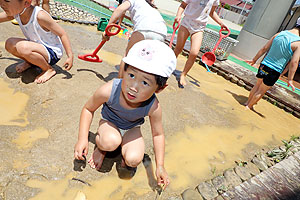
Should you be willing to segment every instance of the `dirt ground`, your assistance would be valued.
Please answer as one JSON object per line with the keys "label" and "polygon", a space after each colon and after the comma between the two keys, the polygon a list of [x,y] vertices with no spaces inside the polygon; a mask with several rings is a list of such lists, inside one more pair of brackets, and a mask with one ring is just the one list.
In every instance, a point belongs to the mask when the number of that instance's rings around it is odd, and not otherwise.
{"label": "dirt ground", "polygon": [[[134,177],[128,181],[118,178],[118,171],[111,164],[118,163],[119,156],[112,155],[106,160],[104,169],[100,172],[93,170],[84,162],[78,162],[73,160],[73,148],[77,138],[80,112],[84,104],[97,88],[106,82],[117,77],[117,67],[124,52],[127,42],[125,38],[114,37],[103,46],[98,55],[105,61],[101,63],[91,63],[77,59],[78,54],[92,53],[101,40],[100,32],[95,31],[97,27],[59,22],[69,35],[75,57],[73,69],[66,71],[61,68],[65,59],[66,54],[55,68],[58,74],[44,84],[37,85],[33,81],[39,70],[32,68],[20,74],[16,74],[15,67],[20,60],[9,54],[4,49],[5,40],[10,36],[23,37],[20,28],[8,22],[1,24],[0,47],[2,54],[0,58],[0,131],[1,135],[0,146],[0,199],[75,199],[76,195],[83,194],[89,199],[155,199],[153,171],[155,167],[149,123],[148,118],[142,128],[146,146],[146,153],[152,161],[152,165],[140,164]],[[300,124],[298,119],[263,100],[257,106],[256,113],[244,110],[242,104],[247,98],[249,92],[212,73],[207,73],[203,67],[195,64],[188,77],[188,85],[183,89],[179,88],[174,75],[168,80],[169,86],[158,96],[163,108],[163,121],[166,138],[166,153],[165,164],[171,179],[171,184],[163,194],[163,199],[177,199],[184,189],[189,187],[193,188],[202,181],[212,178],[226,169],[235,166],[234,161],[248,160],[257,152],[280,145],[282,139],[289,139],[291,135],[299,135]],[[89,157],[94,148],[93,139],[95,135],[100,117],[100,111],[96,111],[90,134]],[[178,60],[178,74],[187,58],[180,56]]]}

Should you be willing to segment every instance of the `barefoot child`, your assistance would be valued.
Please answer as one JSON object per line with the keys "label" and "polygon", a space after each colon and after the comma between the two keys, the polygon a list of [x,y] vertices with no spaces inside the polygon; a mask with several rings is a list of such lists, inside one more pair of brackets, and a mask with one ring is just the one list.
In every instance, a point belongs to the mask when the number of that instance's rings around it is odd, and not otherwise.
{"label": "barefoot child", "polygon": [[16,66],[16,71],[19,73],[24,71],[32,65],[36,65],[42,69],[42,73],[36,77],[35,82],[38,83],[43,83],[47,81],[57,73],[51,66],[57,63],[63,55],[63,45],[68,57],[64,64],[67,70],[71,69],[73,62],[73,55],[69,39],[66,33],[52,18],[49,14],[39,7],[31,5],[31,0],[0,0],[1,7],[5,12],[0,13],[0,23],[6,21],[12,20],[14,18],[17,20],[24,35],[27,39],[12,37],[6,40],[5,46],[6,50],[15,56],[21,58],[24,62]]}
{"label": "barefoot child", "polygon": [[[167,28],[163,19],[159,12],[155,9],[155,5],[153,4],[153,0],[124,0],[122,4],[117,7],[113,13],[108,23],[108,24],[116,23],[118,19],[124,15],[127,10],[129,10],[131,19],[134,25],[134,29],[129,41],[125,53],[125,57],[128,52],[133,45],[139,41],[146,39],[151,39],[155,40],[164,41],[167,34]],[[121,78],[123,74],[124,68],[124,63],[122,60],[120,64],[119,77]],[[105,31],[103,34],[103,38],[107,40],[110,38],[105,35]]]}
{"label": "barefoot child", "polygon": [[267,52],[267,54],[261,63],[256,76],[257,78],[257,82],[250,92],[248,99],[245,105],[247,109],[253,109],[253,105],[257,103],[267,91],[270,88],[274,85],[279,78],[281,74],[284,74],[289,69],[288,78],[288,86],[291,86],[294,91],[293,79],[299,63],[300,55],[300,17],[297,21],[296,27],[290,30],[286,30],[276,34],[268,41],[266,45],[259,50],[253,59],[245,62],[254,65],[259,58]]}
{"label": "barefoot child", "polygon": [[98,133],[96,137],[96,144],[97,146],[88,162],[92,168],[100,169],[104,158],[107,151],[113,151],[121,145],[123,161],[123,167],[129,166],[135,169],[143,159],[145,146],[140,127],[144,122],[144,117],[149,116],[152,134],[156,164],[156,174],[158,184],[168,185],[169,181],[167,173],[164,167],[164,150],[165,142],[162,124],[162,111],[161,106],[155,94],[160,92],[167,86],[166,81],[175,69],[176,65],[176,58],[172,50],[162,42],[150,40],[144,40],[135,44],[129,51],[128,55],[123,59],[125,63],[123,79],[115,79],[101,86],[88,101],[83,108],[81,113],[78,140],[75,146],[74,155],[76,159],[84,160],[84,156],[88,155],[88,137],[90,125],[95,111],[102,105],[102,118],[99,123]]}
{"label": "barefoot child", "polygon": [[[215,10],[219,4],[219,0],[183,0],[180,6],[179,6],[175,20],[176,24],[181,22],[181,25],[178,31],[177,42],[174,51],[177,58],[183,49],[186,41],[189,36],[191,36],[191,44],[190,51],[188,59],[185,64],[184,69],[180,77],[180,84],[184,86],[186,82],[185,78],[187,74],[192,67],[201,47],[203,32],[205,28],[208,21],[208,15],[216,22],[221,26],[221,29],[228,29],[222,22]],[[184,17],[181,21],[181,17],[184,10]]]}

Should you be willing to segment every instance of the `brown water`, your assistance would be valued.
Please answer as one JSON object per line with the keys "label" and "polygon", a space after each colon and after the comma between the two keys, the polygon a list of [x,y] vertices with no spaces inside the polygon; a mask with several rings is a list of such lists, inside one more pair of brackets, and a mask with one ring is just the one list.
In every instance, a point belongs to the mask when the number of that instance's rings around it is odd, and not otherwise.
{"label": "brown water", "polygon": [[2,79],[0,77],[0,114],[1,112],[0,119],[0,125],[12,125],[25,127],[28,123],[27,117],[27,113],[25,109],[26,104],[27,104],[29,97],[29,96],[23,93],[15,91],[14,89],[10,87],[8,83],[7,83]]}
{"label": "brown water", "polygon": [[[271,142],[279,144],[282,139],[289,139],[291,135],[299,135],[300,124],[298,119],[278,108],[263,100],[260,101],[256,111],[263,114],[263,117],[251,111],[245,110],[243,106],[237,100],[248,96],[249,92],[244,89],[239,87],[212,73],[207,73],[203,67],[195,64],[189,75],[201,82],[201,87],[193,87],[193,90],[201,92],[216,100],[216,104],[211,109],[217,113],[219,108],[227,109],[225,115],[237,121],[235,127],[206,125],[197,127],[186,127],[182,132],[172,133],[173,137],[168,137],[166,144],[165,165],[171,179],[171,183],[168,190],[176,191],[178,194],[188,187],[195,187],[201,180],[205,180],[214,176],[228,168],[234,166],[234,161],[238,161],[244,159],[242,152],[251,143],[261,146],[269,144]],[[153,192],[149,184],[147,175],[153,172],[147,172],[142,163],[138,168],[136,175],[130,180],[123,180],[119,179],[114,166],[108,176],[103,176],[96,181],[89,182],[92,186],[87,186],[69,189],[69,180],[76,175],[72,173],[61,180],[43,182],[45,181],[29,180],[27,186],[41,189],[40,193],[32,199],[41,199],[45,200],[60,199],[74,199],[76,196],[81,199],[122,199],[124,195],[130,193],[145,199],[145,195]],[[19,147],[26,148],[31,145],[37,139],[49,137],[44,129],[37,132],[44,133],[34,138],[32,132],[26,132],[20,133],[20,137],[15,142]],[[100,57],[112,65],[119,64],[120,56],[116,59],[114,54],[101,50]],[[180,56],[178,60],[178,66],[182,66],[185,61],[184,57]],[[11,96],[15,95],[12,89],[6,89],[9,87],[4,87]],[[14,116],[18,116],[22,113],[24,109],[21,105],[23,109],[19,109]],[[169,86],[168,92],[177,92]],[[15,118],[11,117],[5,121],[10,122]],[[185,119],[191,116],[178,116]],[[0,87],[3,87],[4,82],[0,82]],[[17,162],[14,166],[18,166]]]}
{"label": "brown water", "polygon": [[18,148],[31,148],[34,142],[40,139],[44,139],[49,137],[49,132],[45,129],[41,127],[31,131],[24,131],[20,133],[19,134],[18,138],[14,139],[12,142],[16,144]]}

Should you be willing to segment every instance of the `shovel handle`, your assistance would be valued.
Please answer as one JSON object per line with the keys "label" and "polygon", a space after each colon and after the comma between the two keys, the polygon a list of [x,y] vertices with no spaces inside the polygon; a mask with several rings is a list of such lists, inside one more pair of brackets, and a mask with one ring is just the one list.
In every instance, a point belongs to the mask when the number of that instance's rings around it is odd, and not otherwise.
{"label": "shovel handle", "polygon": [[[115,24],[111,24],[107,26],[105,30],[105,34],[108,36],[113,36],[119,33],[121,29],[121,27],[119,25]],[[117,31],[115,32],[111,32],[111,31],[113,27],[117,28]]]}
{"label": "shovel handle", "polygon": [[[170,48],[172,48],[172,45],[176,31],[179,27],[180,26],[180,22],[178,23],[175,21],[174,20],[173,27],[173,31],[169,45]],[[176,25],[177,23],[177,27]]]}
{"label": "shovel handle", "polygon": [[[223,39],[229,36],[231,32],[230,31],[229,29],[220,29],[219,31],[219,35],[220,35],[219,39],[216,44],[213,50],[212,51],[213,54],[217,48],[222,40]],[[223,31],[227,31],[229,32],[225,35],[221,32]]]}
{"label": "shovel handle", "polygon": [[[180,24],[180,22],[178,23],[175,21],[174,20],[173,27],[174,32],[175,31],[179,28]],[[177,27],[176,25],[177,23]]]}
{"label": "shovel handle", "polygon": [[[231,33],[231,31],[230,30],[226,28],[223,28],[219,30],[219,34],[221,38],[222,36],[222,39],[228,37]],[[227,31],[229,32],[225,35],[221,32],[223,31]]]}

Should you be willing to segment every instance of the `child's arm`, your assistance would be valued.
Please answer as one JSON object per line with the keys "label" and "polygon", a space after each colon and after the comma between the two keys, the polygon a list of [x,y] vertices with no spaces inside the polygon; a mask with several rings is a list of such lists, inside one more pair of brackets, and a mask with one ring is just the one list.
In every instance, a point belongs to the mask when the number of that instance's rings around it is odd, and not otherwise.
{"label": "child's arm", "polygon": [[293,91],[295,91],[295,88],[293,84],[293,79],[296,71],[299,64],[300,54],[300,47],[298,47],[293,53],[293,55],[290,62],[289,66],[288,81],[288,86],[291,86]]}
{"label": "child's arm", "polygon": [[164,167],[164,162],[165,144],[165,140],[162,123],[162,110],[159,103],[157,99],[156,99],[149,112],[149,116],[152,134],[155,155],[156,167],[156,172],[157,182],[159,185],[163,184],[164,188],[170,183],[167,172],[166,171]]}
{"label": "child's arm", "polygon": [[37,16],[38,22],[43,29],[47,31],[50,31],[56,35],[60,37],[61,40],[65,50],[68,57],[64,64],[67,70],[70,70],[73,65],[73,53],[71,47],[70,41],[67,34],[62,27],[58,25],[59,24],[55,22],[49,14],[43,11],[40,11]]}
{"label": "child's arm", "polygon": [[174,20],[178,25],[180,23],[182,14],[184,11],[187,5],[187,3],[186,3],[183,1],[182,1],[177,11],[177,12],[176,16]]}
{"label": "child's arm", "polygon": [[14,17],[8,16],[7,15],[5,12],[1,12],[0,15],[0,23],[12,20],[14,19]]}
{"label": "child's arm", "polygon": [[83,160],[86,159],[82,156],[86,156],[88,153],[88,138],[90,126],[93,118],[94,112],[104,103],[109,99],[112,87],[112,85],[113,81],[110,81],[95,91],[95,92],[92,97],[90,97],[86,104],[84,106],[81,112],[79,127],[79,131],[77,143],[75,144],[74,151],[74,155],[75,159]]}
{"label": "child's arm", "polygon": [[[118,19],[124,15],[125,15],[126,11],[130,8],[131,5],[129,1],[125,0],[122,4],[117,7],[112,14],[112,15],[108,23],[108,25],[116,23]],[[104,33],[103,31],[102,36],[103,40],[109,40],[109,36],[106,35],[104,30]]]}
{"label": "child's arm", "polygon": [[253,66],[259,58],[267,52],[270,48],[272,44],[273,40],[279,33],[277,33],[260,49],[252,60],[250,60],[244,61]]}
{"label": "child's arm", "polygon": [[210,15],[211,18],[217,23],[221,26],[221,29],[225,29],[229,30],[226,25],[224,25],[222,21],[215,11],[217,7],[218,6],[212,6],[212,8],[209,15]]}
{"label": "child's arm", "polygon": [[283,71],[280,76],[282,76],[288,71],[290,66],[290,62],[289,61],[286,65],[285,69]]}

